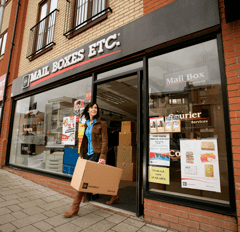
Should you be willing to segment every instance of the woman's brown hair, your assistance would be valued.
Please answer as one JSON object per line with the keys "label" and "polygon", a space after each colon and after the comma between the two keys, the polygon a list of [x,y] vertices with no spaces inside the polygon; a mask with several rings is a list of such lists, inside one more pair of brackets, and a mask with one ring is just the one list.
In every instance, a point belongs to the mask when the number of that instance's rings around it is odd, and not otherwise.
{"label": "woman's brown hair", "polygon": [[95,119],[96,119],[100,116],[98,104],[97,103],[93,102],[89,102],[91,103],[88,103],[84,109],[84,110],[81,115],[82,116],[83,116],[87,119],[85,120],[89,120],[90,118],[88,111],[89,109],[90,108],[94,106],[96,104],[97,108],[97,114],[92,118]]}

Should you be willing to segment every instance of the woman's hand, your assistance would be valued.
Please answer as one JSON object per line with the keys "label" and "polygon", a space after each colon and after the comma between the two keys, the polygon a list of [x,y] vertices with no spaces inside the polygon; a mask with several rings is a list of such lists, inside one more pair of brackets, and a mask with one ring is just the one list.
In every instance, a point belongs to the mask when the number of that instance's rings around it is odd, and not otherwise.
{"label": "woman's hand", "polygon": [[107,162],[103,159],[99,159],[98,163],[103,164],[105,164]]}

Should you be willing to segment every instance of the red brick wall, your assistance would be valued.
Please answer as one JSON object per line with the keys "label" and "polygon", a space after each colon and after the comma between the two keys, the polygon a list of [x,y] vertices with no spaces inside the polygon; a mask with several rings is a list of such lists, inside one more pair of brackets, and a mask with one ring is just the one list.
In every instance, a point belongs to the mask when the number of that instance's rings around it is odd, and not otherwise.
{"label": "red brick wall", "polygon": [[175,1],[176,0],[143,0],[144,8],[144,14],[147,14],[151,12],[168,4]]}
{"label": "red brick wall", "polygon": [[182,206],[166,203],[153,200],[145,199],[144,202],[144,217],[145,221],[161,226],[173,229],[179,231],[187,231],[191,232],[198,231],[220,232],[227,231],[237,231],[236,219],[233,217],[231,217],[206,211],[200,210]]}
{"label": "red brick wall", "polygon": [[39,174],[35,174],[28,172],[10,168],[8,167],[3,167],[3,169],[29,180],[33,182],[49,188],[54,190],[60,193],[73,198],[76,193],[76,189],[75,191],[70,185],[70,182],[65,181],[40,175]]}
{"label": "red brick wall", "polygon": [[[240,225],[240,143],[240,91],[239,87],[240,81],[240,20],[226,24],[225,17],[223,0],[219,0],[219,5],[222,31],[227,82],[229,101],[231,126],[232,140],[232,147],[234,163],[234,169],[236,190],[238,224],[236,218],[200,210],[152,200],[146,199],[144,201],[145,214],[144,217],[147,222],[181,231],[237,231],[237,224]],[[69,186],[69,182],[58,180],[51,178],[5,167],[3,168],[32,181],[50,188],[71,197],[74,195],[75,191]],[[5,153],[9,122],[6,118],[10,113],[11,100],[10,99],[10,90],[7,95],[8,99],[6,114],[4,116],[4,135],[2,132],[0,143],[0,165],[5,163]],[[144,14],[148,13],[174,1],[175,0],[144,0]]]}
{"label": "red brick wall", "polygon": [[[28,0],[21,0],[18,15],[17,25],[16,29],[11,61],[10,70],[8,77],[7,87],[6,95],[6,99],[4,104],[4,108],[2,126],[0,138],[0,168],[5,164],[7,144],[11,112],[12,103],[11,96],[12,81],[18,76],[18,71],[23,38],[23,30],[25,23],[26,14],[28,2]],[[7,71],[8,64],[11,46],[13,33],[16,14],[17,6],[17,1],[13,1],[11,13],[9,23],[7,40],[4,57],[0,62],[0,76],[6,73]]]}
{"label": "red brick wall", "polygon": [[[180,231],[235,231],[240,230],[240,20],[230,23],[226,23],[225,16],[224,0],[219,0],[219,8],[221,23],[226,73],[229,102],[232,143],[233,161],[235,179],[237,214],[238,219],[237,220],[233,217],[218,214],[196,209],[147,199],[144,200],[144,211],[145,215],[144,217],[146,221],[155,224]],[[146,14],[173,1],[162,0],[158,1],[144,0],[144,13]]]}
{"label": "red brick wall", "polygon": [[238,222],[238,228],[240,232],[240,20],[235,21],[231,23],[226,23],[225,15],[224,0],[219,0],[219,5],[221,22],[223,45],[224,50],[225,66],[226,72],[229,103],[230,120],[231,128],[232,143],[233,163],[234,173],[235,179],[236,201],[237,212]]}

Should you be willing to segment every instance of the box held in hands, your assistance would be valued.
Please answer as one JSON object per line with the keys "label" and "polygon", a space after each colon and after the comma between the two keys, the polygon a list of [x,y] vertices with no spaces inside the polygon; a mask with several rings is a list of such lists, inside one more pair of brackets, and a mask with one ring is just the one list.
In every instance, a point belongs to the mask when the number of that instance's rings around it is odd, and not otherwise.
{"label": "box held in hands", "polygon": [[122,174],[122,169],[107,165],[99,164],[96,162],[91,161],[80,158],[79,157],[73,174],[73,176],[71,182],[71,186],[78,191],[80,191],[90,193],[94,193],[110,195],[116,195],[118,191],[120,179]]}

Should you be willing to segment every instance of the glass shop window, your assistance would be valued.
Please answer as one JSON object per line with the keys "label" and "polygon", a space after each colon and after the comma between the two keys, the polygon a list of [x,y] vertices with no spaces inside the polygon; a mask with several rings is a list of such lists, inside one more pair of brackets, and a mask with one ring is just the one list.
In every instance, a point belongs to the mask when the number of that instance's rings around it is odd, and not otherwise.
{"label": "glass shop window", "polygon": [[154,57],[149,59],[149,121],[150,125],[149,138],[149,190],[155,192],[201,199],[229,204],[228,170],[227,165],[227,155],[225,135],[224,117],[220,73],[218,57],[217,43],[216,39]]}
{"label": "glass shop window", "polygon": [[10,157],[10,163],[13,164],[38,169],[43,169],[48,171],[64,173],[72,175],[77,159],[79,155],[79,151],[83,134],[83,128],[82,126],[85,121],[84,118],[79,117],[82,110],[91,99],[91,88],[92,78],[90,77],[85,79],[44,92],[17,101],[14,118]]}

